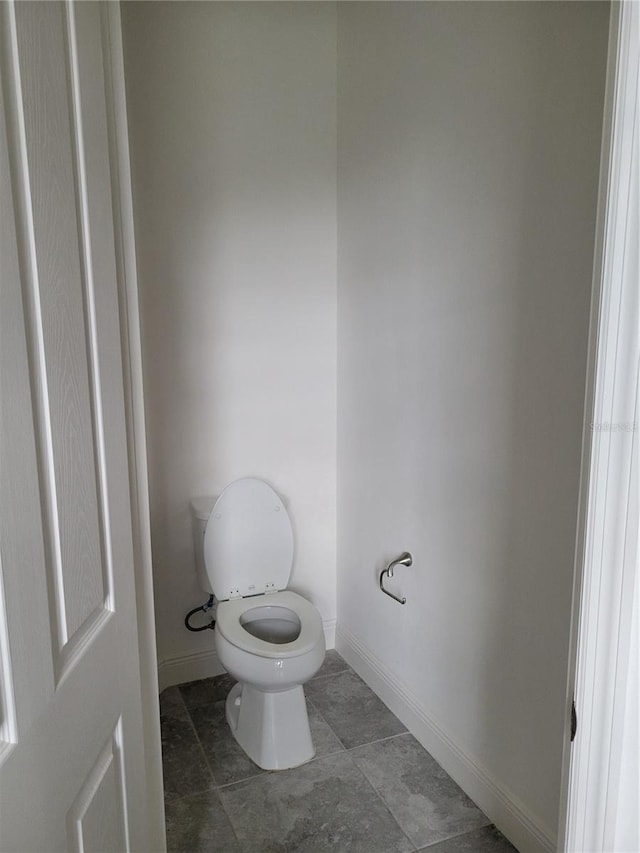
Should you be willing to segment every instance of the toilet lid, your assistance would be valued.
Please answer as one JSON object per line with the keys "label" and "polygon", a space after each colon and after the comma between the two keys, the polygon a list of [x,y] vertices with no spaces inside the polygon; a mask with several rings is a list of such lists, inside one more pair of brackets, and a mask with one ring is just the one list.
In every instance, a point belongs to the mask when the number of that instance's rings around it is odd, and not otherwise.
{"label": "toilet lid", "polygon": [[214,505],[207,523],[204,539],[204,557],[207,574],[216,598],[222,600],[286,589],[291,571],[293,559],[293,532],[287,511],[278,495],[267,483],[255,478],[243,478],[232,483],[226,487]]}

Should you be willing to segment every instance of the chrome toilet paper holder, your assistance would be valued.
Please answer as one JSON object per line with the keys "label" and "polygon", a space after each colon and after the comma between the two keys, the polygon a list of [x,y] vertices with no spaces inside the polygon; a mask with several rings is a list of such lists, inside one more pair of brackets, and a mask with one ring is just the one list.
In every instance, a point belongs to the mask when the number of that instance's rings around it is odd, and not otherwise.
{"label": "chrome toilet paper holder", "polygon": [[390,562],[386,568],[381,571],[379,579],[379,586],[381,591],[399,603],[403,605],[406,603],[406,596],[401,598],[385,588],[383,582],[385,575],[390,578],[393,578],[394,568],[399,565],[411,566],[413,561],[412,556],[409,552],[403,552],[400,556]]}

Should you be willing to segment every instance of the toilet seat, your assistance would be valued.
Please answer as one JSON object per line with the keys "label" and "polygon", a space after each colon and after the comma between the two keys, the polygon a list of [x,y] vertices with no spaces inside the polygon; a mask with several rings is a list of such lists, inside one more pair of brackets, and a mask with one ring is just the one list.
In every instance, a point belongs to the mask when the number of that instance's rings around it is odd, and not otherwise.
{"label": "toilet seat", "polygon": [[[272,659],[297,657],[305,654],[315,646],[322,635],[322,624],[320,614],[310,602],[301,596],[289,590],[259,595],[219,602],[216,617],[216,628],[227,641],[237,648],[259,657]],[[264,607],[282,607],[293,611],[300,620],[300,634],[294,641],[287,643],[270,643],[252,635],[241,625],[241,617],[251,609]]]}
{"label": "toilet seat", "polygon": [[294,548],[293,531],[290,519],[282,500],[268,484],[256,478],[238,479],[226,487],[211,509],[204,536],[204,562],[212,590],[219,601],[285,590],[288,584],[292,568]]}

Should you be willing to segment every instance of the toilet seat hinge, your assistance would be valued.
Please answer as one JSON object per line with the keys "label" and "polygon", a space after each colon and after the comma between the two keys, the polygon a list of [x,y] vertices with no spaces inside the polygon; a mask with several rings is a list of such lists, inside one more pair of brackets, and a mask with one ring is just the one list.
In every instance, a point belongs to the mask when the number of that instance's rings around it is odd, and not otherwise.
{"label": "toilet seat hinge", "polygon": [[278,592],[278,588],[277,590],[275,583],[268,583],[266,584],[265,585],[265,594],[273,593]]}

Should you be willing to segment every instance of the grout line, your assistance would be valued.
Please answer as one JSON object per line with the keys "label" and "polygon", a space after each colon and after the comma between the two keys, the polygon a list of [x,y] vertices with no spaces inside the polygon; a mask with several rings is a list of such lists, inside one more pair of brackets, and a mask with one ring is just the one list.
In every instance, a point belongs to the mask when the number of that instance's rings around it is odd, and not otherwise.
{"label": "grout line", "polygon": [[[342,748],[331,753],[326,754],[334,754],[346,750],[346,747],[338,735],[322,713],[316,704],[304,694],[306,701],[316,712],[325,724],[341,746]],[[324,757],[315,755],[312,761],[319,757]]]}
{"label": "grout line", "polygon": [[226,808],[222,797],[220,793],[220,786],[216,790],[217,797],[224,814],[226,815],[229,824],[232,830],[233,835],[238,845],[241,850],[245,849],[239,837],[229,812]]}
{"label": "grout line", "polygon": [[[327,758],[346,753],[347,751],[341,743],[341,748],[335,750],[331,752],[324,753],[321,755],[315,755],[308,761],[298,767],[303,767],[307,765]],[[298,768],[288,768],[293,770]]]}
{"label": "grout line", "polygon": [[[226,697],[228,693],[220,699],[206,700],[193,705],[188,705],[180,688],[183,685],[176,685],[179,691],[186,708],[190,711],[202,707],[214,704],[220,701],[226,701]],[[230,677],[226,673],[221,676],[215,676],[208,679],[202,679],[202,681],[207,680],[211,680],[212,682],[220,678],[225,678]],[[234,686],[236,682],[233,683],[229,689],[230,690]],[[193,682],[187,682],[188,684]]]}
{"label": "grout line", "polygon": [[[321,755],[316,755],[306,763],[310,763],[330,757],[345,753],[348,751],[343,747],[331,752],[325,753]],[[303,764],[299,766],[304,766]]]}
{"label": "grout line", "polygon": [[281,771],[260,770],[259,773],[216,786],[216,790],[220,791],[231,787],[240,784],[271,775],[272,773],[279,772],[287,772],[291,769],[297,769],[295,768],[288,768],[287,770]]}
{"label": "grout line", "polygon": [[189,798],[205,795],[209,795],[217,791],[213,786],[208,788],[202,789],[178,796],[174,796],[167,798],[165,795],[164,802],[165,807]]}
{"label": "grout line", "polygon": [[412,734],[407,730],[402,732],[401,732],[388,736],[371,741],[368,741],[364,743],[348,748],[345,747],[346,751],[351,752],[364,747],[384,742],[393,739]]}
{"label": "grout line", "polygon": [[217,704],[220,702],[226,702],[226,696],[221,699],[217,699],[212,701],[204,702],[200,704],[189,706],[185,704],[185,706],[189,712],[197,710],[206,707]]}
{"label": "grout line", "polygon": [[[178,696],[181,704],[184,710],[188,710],[185,703],[181,692],[178,687]],[[176,716],[170,713],[164,713],[160,709],[160,717]],[[171,687],[167,688],[159,694],[159,704],[161,709],[160,701],[162,694],[171,689]]]}
{"label": "grout line", "polygon": [[333,677],[352,671],[354,671],[349,668],[344,668],[346,669],[335,672],[328,673],[324,675],[317,675],[310,679],[308,683],[318,680],[322,680]]}
{"label": "grout line", "polygon": [[[215,774],[191,716],[191,711],[206,706],[202,705],[191,709],[187,706],[187,711],[189,719],[199,746],[204,758],[206,764],[214,783],[214,789],[218,791],[222,789],[241,782],[245,782],[269,773],[271,771],[266,771],[259,768],[259,772],[228,783],[220,784],[217,783]],[[209,704],[211,705],[215,704],[219,701],[226,702],[226,697]],[[229,732],[230,735],[233,739],[233,735]]]}
{"label": "grout line", "polygon": [[[414,851],[418,850],[416,845],[404,830],[392,812],[389,806],[382,797],[382,796],[355,761],[350,757],[354,767],[360,774],[370,788],[388,813],[394,823],[398,828],[402,834],[408,841],[411,845]],[[351,751],[347,751],[348,754]]]}
{"label": "grout line", "polygon": [[216,778],[203,745],[191,716],[190,710],[185,703],[188,719],[195,737],[197,744],[205,763],[205,765],[212,779],[214,789],[218,787],[216,783]]}
{"label": "grout line", "polygon": [[[207,767],[214,783],[214,789],[218,791],[222,789],[241,782],[245,782],[269,773],[273,771],[266,771],[258,768],[259,772],[243,778],[235,780],[232,782],[221,784],[217,783],[215,774],[203,745],[191,716],[191,710],[196,710],[196,708],[190,709],[187,706],[187,712],[199,746],[204,758]],[[220,701],[226,701],[226,697]],[[229,732],[234,741],[233,735]],[[207,707],[205,706],[197,706],[200,707]]]}
{"label": "grout line", "polygon": [[332,752],[320,755],[316,755],[311,759],[305,763],[292,768],[288,768],[284,770],[263,770],[262,772],[246,778],[236,780],[216,787],[216,790],[226,789],[238,784],[273,775],[287,773],[294,771],[307,766],[313,763],[338,755],[346,755],[348,751],[343,748]]}
{"label": "grout line", "polygon": [[418,849],[418,853],[425,850],[429,850],[440,844],[450,841],[454,839],[459,839],[494,825],[491,821],[488,824],[469,830],[455,834],[426,845]]}

